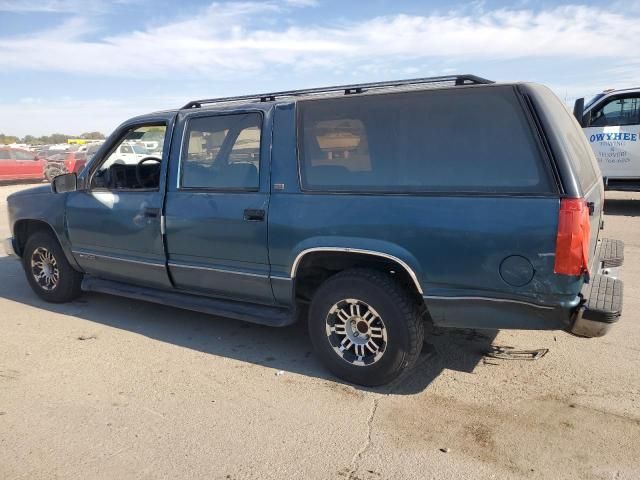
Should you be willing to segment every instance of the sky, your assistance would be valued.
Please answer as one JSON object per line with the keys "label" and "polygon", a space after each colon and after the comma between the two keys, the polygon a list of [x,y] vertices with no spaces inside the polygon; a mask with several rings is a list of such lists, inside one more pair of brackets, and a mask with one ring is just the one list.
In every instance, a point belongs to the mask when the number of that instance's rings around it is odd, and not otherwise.
{"label": "sky", "polygon": [[580,96],[589,97],[607,88],[640,87],[640,0],[569,3],[545,0],[534,1],[376,0],[289,0],[243,1],[150,0],[0,0],[0,133],[19,136],[100,131],[107,134],[130,116],[162,109],[176,108],[193,99],[339,84],[468,73],[499,81],[524,80],[547,84],[567,103]]}

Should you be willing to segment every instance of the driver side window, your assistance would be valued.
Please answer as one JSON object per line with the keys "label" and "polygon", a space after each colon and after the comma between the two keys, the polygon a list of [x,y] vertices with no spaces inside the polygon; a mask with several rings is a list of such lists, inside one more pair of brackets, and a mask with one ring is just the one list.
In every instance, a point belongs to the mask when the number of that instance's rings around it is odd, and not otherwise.
{"label": "driver side window", "polygon": [[631,97],[617,98],[610,101],[596,110],[591,114],[590,127],[620,126],[640,124],[640,97]]}
{"label": "driver side window", "polygon": [[[163,159],[162,147],[164,143],[166,131],[166,125],[146,125],[130,129],[111,150],[99,167],[94,172],[91,179],[91,189],[122,190],[157,190],[159,185],[161,166]],[[151,143],[159,145],[159,150],[150,151],[145,147]]]}

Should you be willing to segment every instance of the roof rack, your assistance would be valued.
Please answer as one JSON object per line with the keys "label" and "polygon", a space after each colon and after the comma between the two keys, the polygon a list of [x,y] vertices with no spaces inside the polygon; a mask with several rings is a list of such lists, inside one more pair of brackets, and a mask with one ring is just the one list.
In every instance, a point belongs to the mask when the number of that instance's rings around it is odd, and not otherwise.
{"label": "roof rack", "polygon": [[459,75],[441,76],[392,81],[378,82],[336,86],[286,91],[253,95],[225,97],[219,98],[195,100],[188,103],[180,109],[200,108],[204,104],[224,103],[242,101],[252,101],[267,102],[274,101],[279,97],[290,97],[319,94],[334,92],[344,91],[344,95],[358,94],[368,90],[396,87],[424,85],[425,84],[439,84],[452,83],[456,86],[466,85],[489,84],[494,83],[493,81],[473,75],[467,74]]}

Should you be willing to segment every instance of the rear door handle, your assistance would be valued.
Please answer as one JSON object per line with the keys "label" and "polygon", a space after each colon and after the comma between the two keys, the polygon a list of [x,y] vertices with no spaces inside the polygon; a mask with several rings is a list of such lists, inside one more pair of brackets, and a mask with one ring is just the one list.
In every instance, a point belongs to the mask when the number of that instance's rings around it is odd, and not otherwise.
{"label": "rear door handle", "polygon": [[143,210],[143,215],[146,217],[151,218],[155,218],[159,217],[160,213],[160,208],[151,208],[145,207]]}
{"label": "rear door handle", "polygon": [[251,221],[264,221],[265,217],[265,210],[261,209],[245,209],[244,212],[244,220]]}

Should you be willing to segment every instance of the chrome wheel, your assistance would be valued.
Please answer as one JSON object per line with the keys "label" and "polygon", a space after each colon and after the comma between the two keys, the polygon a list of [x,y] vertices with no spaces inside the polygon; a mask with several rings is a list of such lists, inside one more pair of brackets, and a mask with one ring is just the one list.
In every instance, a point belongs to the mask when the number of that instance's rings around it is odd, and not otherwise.
{"label": "chrome wheel", "polygon": [[349,298],[335,303],[330,310],[326,318],[326,332],[329,343],[335,352],[345,361],[353,365],[362,366],[370,365],[380,360],[385,352],[387,344],[387,330],[381,317],[372,307],[365,302],[360,300]]}
{"label": "chrome wheel", "polygon": [[50,291],[56,288],[60,278],[60,274],[57,262],[53,254],[47,249],[43,247],[38,247],[33,252],[31,258],[31,272],[38,285],[45,291]]}

